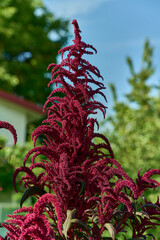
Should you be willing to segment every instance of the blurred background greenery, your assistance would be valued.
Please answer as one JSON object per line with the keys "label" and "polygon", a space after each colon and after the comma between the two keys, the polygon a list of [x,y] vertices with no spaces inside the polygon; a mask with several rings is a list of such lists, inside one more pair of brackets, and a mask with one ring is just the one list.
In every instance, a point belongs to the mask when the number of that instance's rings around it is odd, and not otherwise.
{"label": "blurred background greenery", "polygon": [[[134,68],[134,64],[131,58],[127,57],[126,61],[130,71],[130,76],[128,80],[130,87],[130,92],[125,95],[126,101],[118,101],[115,87],[111,82],[110,87],[112,92],[114,103],[113,112],[111,116],[107,118],[101,123],[103,127],[103,133],[109,140],[116,158],[120,163],[131,178],[136,179],[138,170],[141,169],[141,174],[151,168],[160,168],[160,146],[159,148],[160,140],[160,85],[149,85],[148,81],[155,72],[153,61],[153,48],[147,39],[144,44],[143,54],[139,71],[136,72]],[[160,189],[159,187],[154,191],[149,189],[145,194],[146,198],[154,203],[155,203],[160,195]],[[149,229],[148,233],[152,233],[155,235],[155,239],[159,239],[159,231],[157,226],[157,230]],[[160,175],[155,178],[160,182]]]}
{"label": "blurred background greenery", "polygon": [[[47,73],[47,66],[53,62],[57,62],[58,51],[67,43],[69,35],[68,24],[68,20],[54,17],[56,16],[44,7],[43,1],[39,0],[1,0],[0,3],[0,89],[10,93],[15,94],[27,100],[29,100],[37,104],[43,105],[51,91],[51,87],[47,87],[50,77],[50,73]],[[0,152],[0,187],[2,187],[2,191],[0,193],[0,222],[5,220],[7,211],[8,213],[15,209],[15,204],[11,204],[19,201],[21,194],[15,194],[13,187],[12,180],[13,172],[17,167],[22,165],[25,154],[33,147],[31,140],[31,133],[30,129],[34,129],[40,122],[34,122],[29,125],[27,131],[27,141],[24,147],[19,145],[13,147],[5,146],[5,139],[0,135],[0,146],[4,147]],[[17,190],[23,191],[23,187]],[[2,229],[0,230],[2,235],[4,234]]]}
{"label": "blurred background greenery", "polygon": [[[68,21],[60,18],[55,18],[53,13],[46,9],[41,0],[1,0],[0,3],[0,89],[10,93],[18,95],[25,99],[41,105],[42,107],[51,91],[51,87],[47,87],[50,77],[50,73],[47,73],[47,65],[57,61],[58,50],[62,48],[67,42],[69,36]],[[25,146],[17,146],[12,148],[6,147],[0,151],[0,183],[4,193],[5,193],[12,188],[12,175],[15,168],[21,165],[28,148],[28,144]],[[39,122],[34,122],[29,125],[27,131],[28,141],[31,141],[31,132]],[[5,141],[1,135],[0,142],[1,146],[5,145]]]}
{"label": "blurred background greenery", "polygon": [[136,72],[134,68],[134,64],[131,58],[127,57],[126,61],[130,70],[130,75],[128,82],[130,85],[130,92],[125,95],[126,100],[123,102],[118,101],[115,87],[111,82],[110,86],[114,100],[113,115],[105,119],[102,123],[104,136],[108,136],[116,158],[123,166],[131,177],[135,178],[139,169],[142,168],[144,172],[150,168],[160,168],[159,158],[160,160],[160,150],[159,146],[160,140],[160,85],[149,85],[148,80],[155,72],[153,61],[153,49],[148,40],[146,40],[144,46],[142,59],[140,69]]}
{"label": "blurred background greenery", "polygon": [[53,14],[46,9],[41,0],[1,0],[0,3],[0,88],[9,92],[11,92],[37,103],[44,104],[46,98],[49,94],[51,89],[47,87],[48,81],[51,75],[47,73],[47,66],[51,63],[56,61],[58,50],[67,42],[68,36],[68,21],[66,20],[55,18]]}

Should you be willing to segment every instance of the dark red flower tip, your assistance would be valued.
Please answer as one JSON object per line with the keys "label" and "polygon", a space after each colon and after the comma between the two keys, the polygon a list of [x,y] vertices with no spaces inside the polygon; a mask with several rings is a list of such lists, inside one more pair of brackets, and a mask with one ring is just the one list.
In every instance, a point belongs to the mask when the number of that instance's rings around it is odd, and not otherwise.
{"label": "dark red flower tip", "polygon": [[12,133],[14,140],[14,144],[16,144],[17,140],[17,134],[15,129],[12,125],[5,121],[0,121],[0,128],[4,128],[8,130]]}

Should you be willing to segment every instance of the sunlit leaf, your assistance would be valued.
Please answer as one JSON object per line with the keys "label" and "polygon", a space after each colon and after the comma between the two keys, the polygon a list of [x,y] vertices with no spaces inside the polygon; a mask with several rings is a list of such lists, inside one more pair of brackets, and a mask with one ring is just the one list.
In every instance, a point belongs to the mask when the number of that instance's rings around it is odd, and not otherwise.
{"label": "sunlit leaf", "polygon": [[67,216],[65,221],[63,225],[63,229],[62,232],[64,235],[66,239],[67,237],[67,233],[72,223],[72,219],[75,217],[76,209],[72,209],[74,210],[67,210]]}
{"label": "sunlit leaf", "polygon": [[141,211],[136,211],[136,215],[138,216],[142,216],[147,218],[150,219],[150,217],[147,212]]}
{"label": "sunlit leaf", "polygon": [[107,228],[107,229],[112,239],[113,240],[115,240],[116,235],[116,231],[114,227],[111,223],[107,223],[103,225]]}

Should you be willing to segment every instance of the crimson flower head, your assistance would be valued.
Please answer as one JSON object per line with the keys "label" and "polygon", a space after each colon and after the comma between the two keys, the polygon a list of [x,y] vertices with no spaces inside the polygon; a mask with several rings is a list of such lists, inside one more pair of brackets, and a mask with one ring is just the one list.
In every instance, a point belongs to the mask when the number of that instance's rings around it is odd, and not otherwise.
{"label": "crimson flower head", "polygon": [[16,144],[17,140],[17,134],[15,129],[12,125],[5,121],[0,121],[0,129],[3,128],[8,130],[12,133],[14,140],[14,144]]}
{"label": "crimson flower head", "polygon": [[[75,35],[74,44],[64,48],[58,52],[62,55],[62,60],[60,64],[50,64],[48,69],[52,68],[50,85],[53,84],[57,86],[51,93],[44,106],[48,113],[47,119],[43,121],[42,125],[35,129],[33,133],[34,145],[39,136],[43,137],[43,142],[42,146],[35,146],[26,156],[24,160],[24,166],[16,170],[14,177],[18,174],[19,170],[28,173],[23,179],[26,187],[36,186],[45,189],[55,194],[63,207],[64,213],[70,208],[79,208],[80,190],[85,182],[85,189],[83,197],[91,195],[100,190],[97,184],[91,184],[90,180],[93,176],[90,167],[97,162],[107,156],[100,150],[105,147],[108,151],[108,157],[113,157],[113,152],[107,139],[100,134],[94,132],[95,124],[98,124],[96,119],[90,116],[96,114],[98,109],[105,115],[106,107],[101,103],[95,100],[95,95],[100,94],[105,98],[104,94],[100,91],[104,89],[104,84],[93,77],[102,78],[98,69],[85,60],[84,55],[92,54],[96,51],[94,47],[81,41],[80,31],[77,21],[73,20],[74,29]],[[38,167],[44,170],[38,177],[34,175],[33,170]],[[31,154],[33,154],[31,167],[27,168],[25,163]],[[96,145],[93,140],[97,137],[102,138],[104,143]],[[43,155],[48,159],[43,159],[39,162],[35,162],[38,155]],[[90,83],[95,85],[94,89],[90,87]],[[63,55],[67,55],[66,59]]]}

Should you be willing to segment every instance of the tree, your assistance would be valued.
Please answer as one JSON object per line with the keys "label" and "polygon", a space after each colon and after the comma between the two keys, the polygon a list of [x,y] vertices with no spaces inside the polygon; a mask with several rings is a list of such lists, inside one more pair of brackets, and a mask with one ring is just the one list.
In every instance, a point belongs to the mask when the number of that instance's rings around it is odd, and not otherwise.
{"label": "tree", "polygon": [[[46,72],[46,66],[52,61],[56,62],[57,52],[66,42],[68,38],[68,21],[57,19],[43,6],[42,1],[32,0],[1,0],[0,3],[0,88],[6,91],[14,93],[32,101],[43,104],[52,89],[47,87],[48,79],[49,77]],[[12,185],[12,177],[7,177],[12,175],[16,167],[16,162],[20,163],[27,147],[29,143],[24,147],[17,146],[13,148],[7,147],[3,148],[0,154],[0,172],[1,186],[6,194]],[[0,147],[4,144],[0,137]],[[8,169],[5,172],[4,169]],[[55,37],[53,38],[53,33]]]}
{"label": "tree", "polygon": [[9,92],[15,93],[29,100],[43,104],[51,89],[47,87],[48,78],[50,77],[46,71],[46,65],[53,61],[56,62],[57,52],[66,42],[68,37],[68,21],[56,18],[43,5],[41,0],[1,0],[0,3],[0,88]]}
{"label": "tree", "polygon": [[[160,120],[159,121],[160,113],[160,90],[159,86],[151,86],[147,82],[154,72],[153,61],[153,47],[151,47],[149,41],[145,41],[144,50],[142,59],[142,63],[140,71],[136,73],[131,58],[127,57],[127,62],[129,67],[131,76],[128,81],[131,87],[130,93],[126,95],[126,102],[120,102],[117,100],[115,87],[111,84],[110,86],[114,97],[114,113],[109,119],[109,123],[110,123],[105,132],[111,143],[115,154],[116,159],[122,163],[125,169],[126,169],[130,176],[135,177],[135,173],[139,168],[148,169],[149,167],[154,168],[152,167],[160,168],[159,158],[160,154],[160,148],[158,148],[160,140]],[[156,94],[152,92],[157,89]]]}

